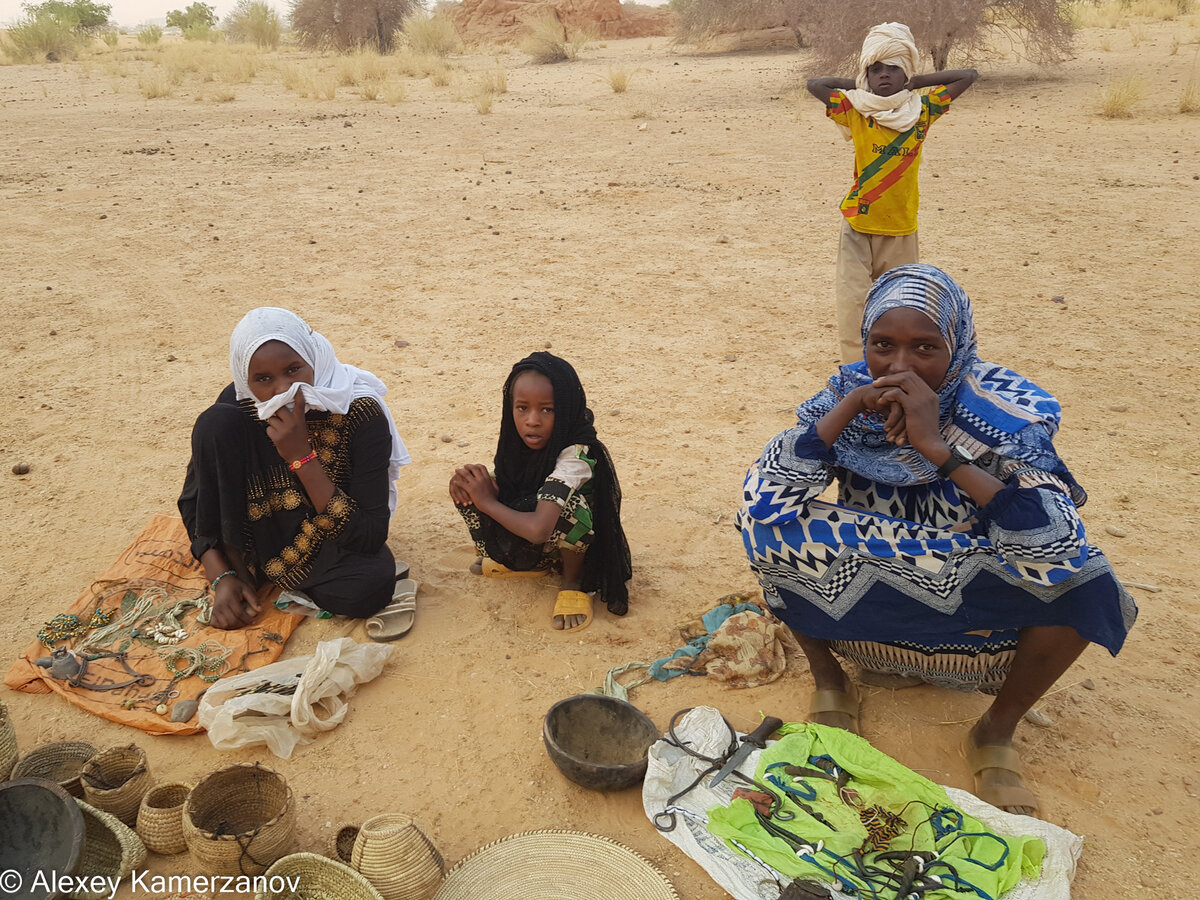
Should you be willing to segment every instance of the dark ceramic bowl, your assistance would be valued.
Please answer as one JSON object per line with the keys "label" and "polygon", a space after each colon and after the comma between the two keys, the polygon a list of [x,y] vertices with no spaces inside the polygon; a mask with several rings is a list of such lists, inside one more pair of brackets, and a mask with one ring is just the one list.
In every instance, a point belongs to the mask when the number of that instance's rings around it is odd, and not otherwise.
{"label": "dark ceramic bowl", "polygon": [[548,712],[543,723],[543,740],[551,759],[567,778],[584,787],[600,791],[622,790],[641,784],[647,769],[647,750],[659,736],[656,726],[645,714],[627,702],[603,695],[582,694],[557,702]]}
{"label": "dark ceramic bowl", "polygon": [[73,797],[55,782],[34,778],[20,778],[0,785],[0,872],[14,871],[20,878],[20,885],[14,877],[9,884],[0,885],[7,900],[45,900],[55,894],[38,882],[37,873],[73,874],[84,843],[85,829],[83,816]]}

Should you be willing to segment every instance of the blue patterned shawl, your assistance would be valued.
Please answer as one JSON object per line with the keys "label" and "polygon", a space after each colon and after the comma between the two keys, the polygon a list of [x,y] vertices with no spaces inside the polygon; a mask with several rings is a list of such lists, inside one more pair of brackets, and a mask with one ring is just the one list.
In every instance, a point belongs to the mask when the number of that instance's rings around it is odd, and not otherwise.
{"label": "blue patterned shawl", "polygon": [[[942,270],[923,263],[894,267],[877,280],[867,296],[862,329],[864,348],[870,329],[883,313],[899,307],[917,309],[936,323],[950,350],[951,360],[939,395],[941,432],[950,443],[964,443],[978,455],[986,449],[1001,456],[1022,461],[1059,477],[1067,486],[1077,507],[1086,502],[1086,496],[1054,449],[1052,441],[1061,421],[1061,407],[1057,400],[1042,388],[1007,368],[979,361],[971,304],[963,289]],[[939,478],[935,467],[908,444],[899,448],[884,439],[884,416],[872,413],[855,417],[845,428],[833,446],[837,464],[874,481],[896,485],[926,484]],[[854,389],[873,382],[864,359],[841,368],[824,389],[797,409],[798,425],[808,429]]]}

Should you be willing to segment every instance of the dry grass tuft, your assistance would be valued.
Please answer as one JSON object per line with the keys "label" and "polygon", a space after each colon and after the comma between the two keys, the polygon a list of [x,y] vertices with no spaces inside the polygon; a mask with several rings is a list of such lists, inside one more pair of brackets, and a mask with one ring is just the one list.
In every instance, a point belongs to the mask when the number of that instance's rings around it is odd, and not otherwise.
{"label": "dry grass tuft", "polygon": [[211,93],[211,98],[214,102],[221,103],[230,102],[236,99],[236,94],[229,86],[217,86]]}
{"label": "dry grass tuft", "polygon": [[403,85],[398,82],[389,81],[384,85],[383,92],[383,100],[390,106],[395,106],[404,100],[406,95]]}
{"label": "dry grass tuft", "polygon": [[402,29],[408,48],[418,55],[427,55],[443,57],[456,52],[461,48],[461,41],[453,24],[447,16],[437,13],[431,15],[423,10],[414,13],[403,20]]}
{"label": "dry grass tuft", "polygon": [[532,20],[529,24],[529,32],[520,43],[520,49],[527,54],[532,62],[539,64],[550,64],[575,59],[580,48],[588,42],[588,36],[578,33],[570,34],[554,14],[548,14]]}
{"label": "dry grass tuft", "polygon": [[1146,89],[1144,82],[1139,78],[1132,76],[1129,76],[1113,81],[1106,85],[1101,94],[1099,104],[1100,114],[1107,118],[1132,118],[1132,108],[1145,97]]}
{"label": "dry grass tuft", "polygon": [[614,93],[624,93],[627,91],[629,82],[632,76],[630,70],[624,67],[614,67],[610,66],[603,77],[607,82]]}
{"label": "dry grass tuft", "polygon": [[138,85],[143,97],[147,99],[155,99],[173,96],[175,85],[167,72],[157,70],[146,73],[139,78]]}
{"label": "dry grass tuft", "polygon": [[161,39],[164,30],[158,25],[145,25],[139,31],[137,37],[139,43],[148,46],[152,46],[158,44]]}
{"label": "dry grass tuft", "polygon": [[1181,95],[1179,103],[1179,112],[1185,114],[1194,113],[1200,111],[1200,84],[1194,70],[1186,82]]}
{"label": "dry grass tuft", "polygon": [[489,114],[493,108],[494,96],[492,93],[485,91],[479,91],[473,95],[472,100],[478,113],[483,114]]}

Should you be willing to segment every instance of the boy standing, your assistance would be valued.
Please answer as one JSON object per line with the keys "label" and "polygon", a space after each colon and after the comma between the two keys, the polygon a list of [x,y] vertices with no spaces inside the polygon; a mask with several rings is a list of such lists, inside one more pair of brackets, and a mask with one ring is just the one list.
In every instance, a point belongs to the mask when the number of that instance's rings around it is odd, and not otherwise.
{"label": "boy standing", "polygon": [[[840,235],[836,277],[837,324],[842,363],[852,363],[862,358],[861,324],[866,294],[876,278],[897,265],[919,262],[917,237],[918,177],[921,149],[929,128],[979,76],[975,69],[941,71],[926,75],[915,75],[920,56],[909,28],[901,23],[887,23],[872,27],[863,43],[856,80],[826,76],[808,80],[807,90],[826,104],[826,115],[840,127],[846,140],[854,141],[856,181],[840,205],[844,219]],[[915,92],[928,86],[933,89],[923,95]]]}

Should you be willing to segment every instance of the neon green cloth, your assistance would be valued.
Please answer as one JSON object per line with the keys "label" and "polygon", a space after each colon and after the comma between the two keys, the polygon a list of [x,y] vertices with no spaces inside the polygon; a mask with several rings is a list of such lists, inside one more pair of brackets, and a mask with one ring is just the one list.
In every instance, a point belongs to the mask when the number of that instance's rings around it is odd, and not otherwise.
{"label": "neon green cloth", "polygon": [[[869,835],[859,816],[859,809],[840,800],[836,783],[826,778],[784,775],[782,767],[767,771],[776,762],[817,770],[813,758],[828,757],[850,776],[844,787],[856,791],[862,807],[879,806],[904,818],[906,825],[891,842],[890,850],[937,851],[940,855],[925,870],[942,878],[945,886],[922,895],[924,900],[962,900],[963,896],[997,898],[1025,878],[1038,877],[1045,854],[1045,843],[1033,836],[999,837],[977,820],[954,808],[944,789],[872,747],[867,741],[844,730],[810,723],[787,723],[780,730],[785,736],[762,752],[755,778],[783,800],[783,809],[796,815],[792,821],[772,820],[799,840],[815,848],[820,840],[824,848],[802,859],[784,840],[763,830],[748,799],[735,798],[729,806],[710,809],[708,829],[735,852],[741,852],[730,840],[735,840],[783,875],[832,882],[835,876],[859,888],[867,885],[850,859],[838,860],[863,846]],[[811,816],[778,786],[766,780],[768,775],[804,795],[815,789],[817,798],[804,802],[828,821],[832,829]],[[870,865],[877,853],[868,850],[863,857]],[[951,870],[943,862],[954,868],[960,880],[956,888]],[[877,864],[891,871],[895,866],[881,861]]]}

